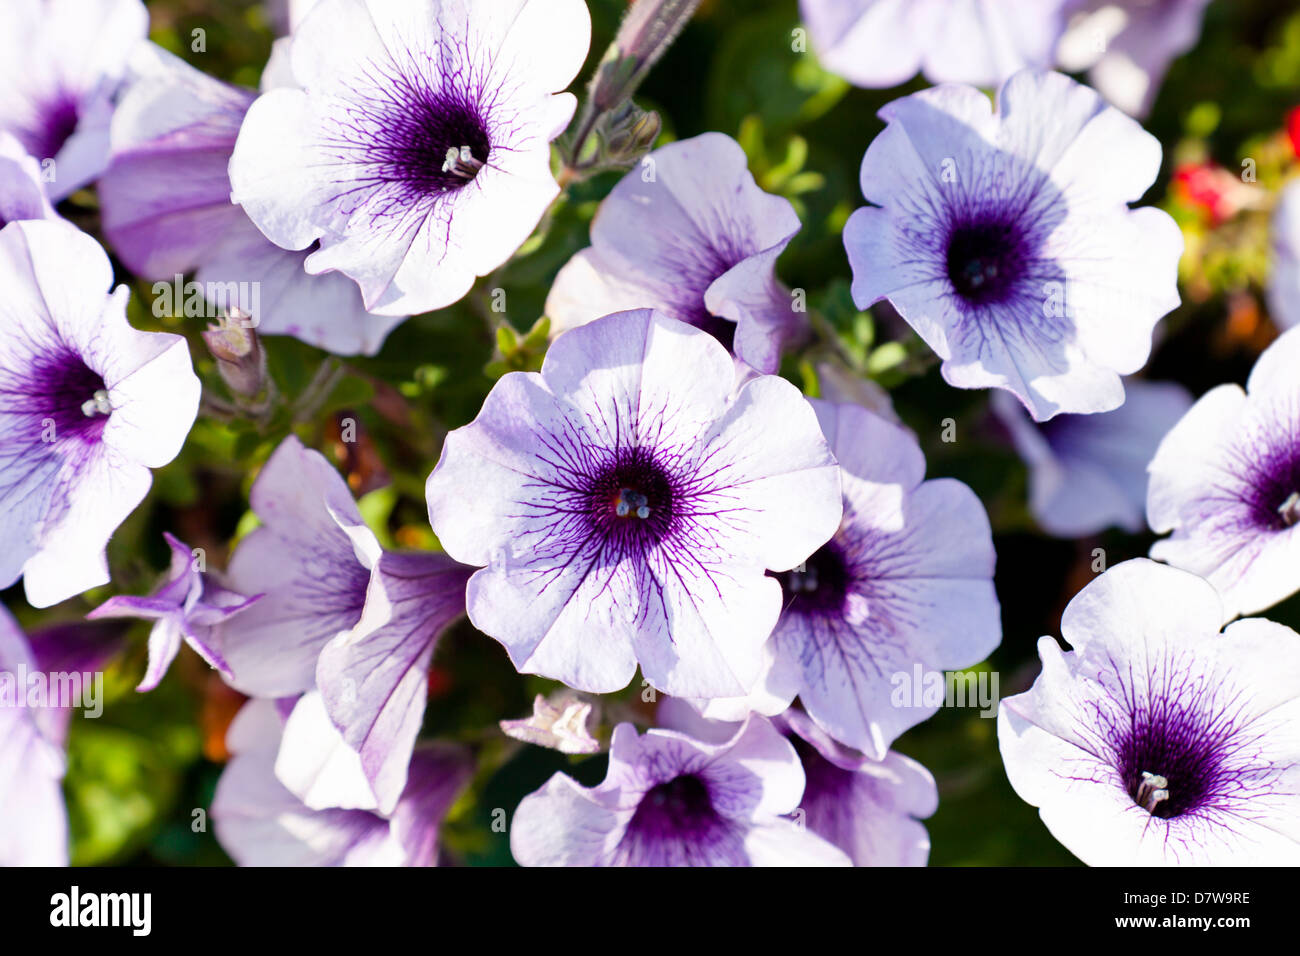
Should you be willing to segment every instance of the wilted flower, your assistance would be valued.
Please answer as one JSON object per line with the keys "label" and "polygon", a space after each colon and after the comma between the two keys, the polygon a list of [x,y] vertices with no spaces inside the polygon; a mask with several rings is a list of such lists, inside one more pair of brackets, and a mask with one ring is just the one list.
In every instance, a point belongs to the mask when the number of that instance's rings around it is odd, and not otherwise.
{"label": "wilted flower", "polygon": [[136,690],[147,691],[155,688],[167,671],[184,641],[211,666],[228,674],[225,662],[214,648],[212,633],[214,626],[246,608],[259,599],[262,595],[247,596],[223,587],[206,570],[206,562],[202,555],[170,534],[164,533],[172,555],[168,577],[154,593],[146,597],[115,595],[87,615],[88,619],[135,617],[156,621],[149,638],[149,660],[146,673]]}
{"label": "wilted flower", "polygon": [[1149,524],[1158,533],[1174,532],[1153,546],[1151,556],[1207,578],[1221,592],[1228,617],[1265,610],[1300,589],[1300,376],[1300,329],[1292,329],[1268,348],[1255,366],[1245,392],[1237,385],[1221,385],[1203,396],[1162,441],[1151,465],[1147,509]]}
{"label": "wilted flower", "polygon": [[1092,91],[1059,74],[1024,71],[1003,86],[996,114],[984,94],[970,87],[946,86],[923,91],[888,104],[880,113],[889,125],[869,146],[860,174],[864,195],[877,206],[856,211],[843,234],[854,274],[853,295],[860,308],[886,298],[941,358],[944,379],[958,388],[1001,387],[1014,393],[1039,422],[1058,414],[1110,411],[1124,403],[1121,376],[1135,372],[1148,360],[1154,323],[1179,304],[1175,275],[1184,240],[1169,215],[1152,208],[1129,210],[1157,176],[1161,154],[1159,142]]}
{"label": "wilted flower", "polygon": [[1062,69],[1072,73],[1088,70],[1090,83],[1113,104],[1131,115],[1142,117],[1149,112],[1165,74],[1173,60],[1192,49],[1200,36],[1202,20],[1210,0],[1071,0],[1070,22],[1058,49],[1058,62]]}
{"label": "wilted flower", "polygon": [[910,79],[920,70],[933,83],[955,82],[994,87],[1022,68],[1050,66],[1065,23],[1065,8],[1072,0],[801,0],[799,7],[823,66],[861,87],[892,87]]}
{"label": "wilted flower", "polygon": [[522,800],[511,824],[511,848],[516,860],[523,866],[746,866],[849,865],[845,854],[787,817],[797,809],[804,787],[804,776],[793,747],[763,718],[755,716],[724,743],[704,743],[676,731],[653,729],[639,736],[631,723],[615,727],[606,779],[590,790],[557,772],[543,788]]}
{"label": "wilted flower", "polygon": [[599,742],[591,736],[588,725],[593,709],[593,701],[580,699],[574,695],[561,693],[553,703],[541,695],[536,695],[533,706],[534,712],[530,718],[499,721],[502,732],[512,738],[565,753],[598,753],[601,748]]}
{"label": "wilted flower", "polygon": [[1117,410],[1095,415],[1063,415],[1036,425],[1009,393],[994,393],[991,407],[1008,430],[1016,450],[1029,468],[1029,508],[1043,531],[1062,538],[1082,537],[1116,526],[1134,534],[1146,529],[1147,469],[1162,439],[1191,407],[1192,399],[1185,389],[1175,383],[1154,383],[1133,379],[1126,382],[1126,403]]}
{"label": "wilted flower", "polygon": [[762,372],[776,372],[782,349],[803,332],[807,318],[794,310],[795,297],[775,277],[775,262],[801,227],[790,201],[761,191],[748,170],[746,156],[736,141],[716,132],[663,146],[645,159],[643,166],[628,173],[603,202],[591,227],[592,246],[576,254],[557,275],[545,306],[555,334],[615,312],[648,307],[711,332],[740,358]]}
{"label": "wilted flower", "polygon": [[450,433],[427,486],[431,524],[450,555],[482,569],[470,579],[466,609],[475,626],[504,644],[518,670],[558,679],[579,690],[603,694],[626,686],[639,663],[648,682],[668,693],[689,698],[747,694],[760,675],[762,645],[780,614],[781,588],[764,570],[789,570],[832,535],[841,515],[838,471],[809,405],[792,385],[774,376],[753,376],[738,387],[735,364],[713,338],[686,324],[644,309],[609,316],[560,336],[548,352],[541,373],[510,373],[497,382],[474,423]]}
{"label": "wilted flower", "polygon": [[287,334],[337,354],[376,353],[390,331],[406,317],[369,315],[354,282],[341,274],[309,275],[303,268],[308,253],[281,249],[263,236],[241,207],[232,203],[228,168],[240,127],[256,94],[216,81],[159,48],[148,46],[148,57],[142,54],[113,120],[112,159],[98,186],[105,234],[118,256],[140,277],[167,282],[189,271],[215,310],[243,309],[259,334]]}
{"label": "wilted flower", "polygon": [[63,222],[19,221],[0,229],[0,284],[6,291],[0,322],[0,589],[23,576],[29,603],[43,608],[110,581],[104,548],[111,534],[149,492],[152,468],[164,466],[177,455],[197,414],[200,390],[184,339],[177,335],[136,331],[126,320],[127,287],[108,293],[113,277],[110,261],[96,241]]}
{"label": "wilted flower", "polygon": [[113,101],[134,49],[146,38],[149,17],[141,0],[7,0],[0,8],[0,67],[4,72],[5,95],[0,100],[0,129],[13,134],[50,175],[44,177],[51,198],[59,201],[95,179],[107,164]]}
{"label": "wilted flower", "polygon": [[[227,741],[233,756],[220,778],[211,810],[217,836],[223,847],[238,864],[246,866],[432,866],[437,862],[440,822],[472,775],[473,763],[464,751],[440,744],[422,745],[412,753],[405,786],[391,811],[383,814],[367,810],[308,806],[279,780],[277,759],[290,744],[284,730],[285,718],[279,704],[268,700],[248,701],[229,729]],[[333,729],[321,710],[313,714],[315,732],[328,737]]]}
{"label": "wilted flower", "polygon": [[229,563],[228,582],[237,592],[266,594],[260,601],[219,626],[215,646],[228,665],[232,687],[256,697],[285,697],[319,688],[329,715],[348,745],[358,751],[382,812],[390,812],[404,787],[407,763],[423,719],[430,662],[437,639],[464,611],[465,584],[472,569],[458,565],[441,553],[386,553],[364,522],[344,480],[321,455],[292,437],[285,439],[263,468],[251,492],[251,505],[263,524],[239,543]]}
{"label": "wilted flower", "polygon": [[1220,634],[1224,611],[1213,586],[1196,576],[1142,559],[1118,565],[1087,586],[1066,608],[1061,631],[1073,650],[1064,654],[1053,637],[1039,640],[1043,672],[1029,692],[1003,700],[999,715],[999,743],[1009,779],[1020,797],[1038,808],[1051,834],[1084,862],[1094,865],[1298,865],[1300,856],[1300,634],[1261,618],[1239,621]]}
{"label": "wilted flower", "polygon": [[561,92],[574,78],[588,51],[591,21],[583,0],[527,0],[509,6],[446,0],[376,4],[356,0],[321,0],[294,33],[290,54],[297,89],[274,89],[255,102],[244,121],[230,166],[233,195],[264,234],[282,248],[300,250],[319,244],[305,261],[309,273],[340,271],[358,282],[367,308],[384,316],[422,312],[449,305],[467,294],[475,279],[504,263],[527,238],[560,189],[550,172],[550,143],[567,127],[577,101]]}

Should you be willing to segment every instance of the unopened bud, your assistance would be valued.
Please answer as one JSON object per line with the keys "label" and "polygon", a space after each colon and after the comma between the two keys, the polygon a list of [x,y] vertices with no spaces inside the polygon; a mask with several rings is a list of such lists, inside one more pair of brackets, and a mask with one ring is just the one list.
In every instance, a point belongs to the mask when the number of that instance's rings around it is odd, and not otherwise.
{"label": "unopened bud", "polygon": [[688,22],[702,0],[636,0],[627,13],[613,42],[593,79],[590,94],[591,103],[599,113],[608,110],[630,98],[653,66],[662,56]]}
{"label": "unopened bud", "polygon": [[624,162],[633,160],[652,148],[662,128],[661,119],[656,112],[642,110],[629,101],[614,111],[605,115],[597,128],[607,157],[616,162]]}
{"label": "unopened bud", "polygon": [[222,379],[236,396],[254,398],[260,395],[266,387],[266,362],[265,355],[249,315],[237,309],[231,309],[227,315],[201,334],[216,362]]}

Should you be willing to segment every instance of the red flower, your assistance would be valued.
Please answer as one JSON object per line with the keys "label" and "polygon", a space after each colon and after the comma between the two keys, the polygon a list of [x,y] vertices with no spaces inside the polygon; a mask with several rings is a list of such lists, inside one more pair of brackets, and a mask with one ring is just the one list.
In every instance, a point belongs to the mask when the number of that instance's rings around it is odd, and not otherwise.
{"label": "red flower", "polygon": [[1182,202],[1202,211],[1214,226],[1230,218],[1241,208],[1239,188],[1242,184],[1231,172],[1210,161],[1183,163],[1176,168],[1173,175],[1173,190]]}

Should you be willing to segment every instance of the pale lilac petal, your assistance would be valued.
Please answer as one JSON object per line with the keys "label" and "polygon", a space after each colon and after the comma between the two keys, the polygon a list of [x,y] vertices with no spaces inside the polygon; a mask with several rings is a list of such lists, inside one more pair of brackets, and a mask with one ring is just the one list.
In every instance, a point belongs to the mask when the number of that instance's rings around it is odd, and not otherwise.
{"label": "pale lilac petal", "polygon": [[407,765],[424,716],[429,667],[436,641],[445,628],[464,613],[466,584],[472,569],[437,554],[384,554],[372,579],[363,615],[355,628],[331,641],[321,651],[315,676],[331,720],[342,730],[345,742],[358,752],[382,813],[391,812],[406,783]]}
{"label": "pale lilac petal", "polygon": [[267,595],[253,606],[218,627],[218,646],[232,672],[232,683],[240,690],[260,696],[282,696],[304,692],[314,687],[317,659],[326,642],[360,622],[373,567],[379,558],[379,545],[364,524],[345,482],[319,453],[305,449],[295,436],[285,440],[264,466],[251,492],[252,506],[263,524],[240,543],[230,561],[227,580],[236,591]]}

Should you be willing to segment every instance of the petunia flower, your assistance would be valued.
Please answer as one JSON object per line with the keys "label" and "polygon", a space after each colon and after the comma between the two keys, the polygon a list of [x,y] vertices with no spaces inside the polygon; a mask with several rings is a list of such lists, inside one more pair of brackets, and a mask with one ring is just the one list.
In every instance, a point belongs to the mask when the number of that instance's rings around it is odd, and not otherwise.
{"label": "petunia flower", "polygon": [[7,0],[0,8],[0,86],[6,93],[0,100],[0,130],[15,135],[27,152],[40,161],[50,197],[59,201],[94,180],[107,165],[110,126],[114,100],[134,49],[146,39],[149,16],[141,0]]}
{"label": "petunia flower", "polygon": [[[407,781],[394,808],[385,814],[367,810],[328,807],[313,809],[292,793],[277,776],[277,760],[288,740],[282,741],[285,719],[279,703],[268,700],[253,700],[244,705],[227,733],[227,745],[233,755],[219,780],[211,811],[218,840],[230,856],[241,866],[432,866],[438,860],[438,833],[441,821],[473,773],[473,764],[467,752],[442,744],[421,745],[411,756]],[[322,710],[315,715],[317,732],[328,735],[332,729]]]}
{"label": "petunia flower", "polygon": [[200,393],[185,340],[178,335],[137,331],[126,320],[127,287],[108,293],[114,277],[108,257],[93,239],[63,222],[19,221],[0,229],[0,285],[6,292],[0,307],[0,589],[23,577],[29,603],[43,608],[110,581],[104,550],[109,537],[145,496],[151,484],[151,470],[170,462],[178,453],[196,417]]}
{"label": "petunia flower", "polygon": [[29,154],[18,140],[8,133],[0,131],[0,229],[9,222],[23,220],[45,220],[60,219],[49,201],[42,178],[42,173],[39,163]]}
{"label": "petunia flower", "polygon": [[296,89],[273,89],[253,104],[242,126],[230,166],[233,197],[270,240],[285,249],[303,250],[319,242],[305,262],[309,273],[339,271],[356,280],[368,310],[384,315],[419,313],[449,305],[467,294],[475,279],[502,265],[527,238],[559,191],[550,169],[550,146],[571,120],[577,100],[563,91],[583,64],[590,43],[590,18],[583,0],[512,0],[488,4],[454,0],[321,0],[296,29],[290,52]]}
{"label": "petunia flower", "polygon": [[942,86],[899,99],[880,111],[888,126],[870,145],[862,165],[862,189],[874,206],[853,213],[843,235],[854,274],[853,296],[861,308],[886,298],[940,357],[944,380],[959,388],[1001,387],[1015,394],[1039,422],[1059,413],[1109,412],[1124,402],[1121,376],[1136,372],[1148,359],[1155,322],[1179,304],[1175,272],[1184,244],[1171,217],[1153,208],[1129,210],[1157,176],[1161,153],[1158,141],[1092,91],[1059,74],[1024,71],[1006,82],[994,113],[985,95],[970,87]]}
{"label": "petunia flower", "polygon": [[788,383],[774,376],[752,375],[738,389],[736,365],[715,339],[693,327],[647,309],[608,316],[559,336],[538,373],[509,373],[496,384],[473,423],[449,434],[427,487],[431,524],[449,555],[481,569],[468,582],[467,609],[472,624],[504,645],[517,669],[562,681],[578,690],[603,694],[626,686],[639,664],[647,681],[667,693],[690,698],[747,694],[761,674],[762,646],[780,614],[781,587],[764,569],[789,570],[832,535],[841,515],[838,471],[808,402]]}
{"label": "petunia flower", "polygon": [[264,598],[217,627],[214,649],[226,660],[232,686],[254,697],[287,697],[319,688],[329,716],[349,746],[358,751],[382,812],[390,812],[405,786],[406,767],[423,718],[429,666],[438,636],[464,612],[465,585],[472,570],[438,553],[386,553],[363,521],[345,481],[323,457],[291,436],[283,441],[264,466],[251,491],[251,505],[263,524],[238,544],[227,570],[228,586],[240,593],[264,593]]}
{"label": "petunia flower", "polygon": [[1088,70],[1090,84],[1112,103],[1132,116],[1143,117],[1148,114],[1171,62],[1194,47],[1200,35],[1203,17],[1210,0],[1072,0],[1069,11],[1070,20],[1057,51],[1059,67],[1071,73]]}
{"label": "petunia flower", "polygon": [[835,741],[803,712],[793,708],[773,721],[795,748],[805,772],[806,784],[800,808],[806,828],[847,853],[855,866],[925,866],[931,843],[921,819],[931,816],[938,807],[938,792],[933,776],[921,764],[892,750],[877,761]]}
{"label": "petunia flower", "polygon": [[1268,286],[1268,300],[1271,316],[1282,329],[1300,326],[1300,181],[1296,181],[1284,188],[1272,219],[1272,256]]}
{"label": "petunia flower", "polygon": [[1051,636],[1038,642],[1044,670],[1028,692],[1001,701],[998,741],[1010,782],[1020,797],[1037,808],[1052,836],[1090,865],[1297,865],[1300,861],[1300,634],[1261,618],[1239,621],[1220,634],[1224,610],[1212,585],[1191,574],[1141,559],[1118,565],[1080,591],[1064,612],[1061,631],[1072,650],[1065,653]]}
{"label": "petunia flower", "polygon": [[996,86],[1024,67],[1050,67],[1059,37],[1065,27],[1065,9],[1072,0],[800,0],[800,9],[814,47],[824,67],[858,86],[871,88],[892,87],[911,79],[920,70],[932,83],[957,82],[986,87]]}
{"label": "petunia flower", "polygon": [[[62,785],[66,764],[64,746],[74,706],[91,707],[86,684],[122,646],[119,628],[80,624],[56,625],[25,636],[8,610],[0,605],[0,866],[68,866],[68,824]],[[30,697],[36,675],[44,675],[47,692],[43,698]],[[80,700],[63,698],[79,689],[83,695]],[[103,707],[100,696],[92,706]]]}
{"label": "petunia flower", "polygon": [[[63,728],[50,707],[33,708],[2,703],[0,707],[0,866],[66,866],[68,862],[68,825],[61,783],[64,773]],[[40,670],[29,643],[7,609],[0,607],[0,682],[19,672],[32,673]]]}
{"label": "petunia flower", "polygon": [[113,119],[112,159],[99,184],[104,231],[115,252],[134,273],[149,280],[172,283],[177,275],[194,271],[194,281],[211,303],[241,307],[260,334],[287,334],[339,355],[374,354],[404,316],[377,316],[367,313],[355,284],[341,274],[309,275],[303,267],[308,253],[281,249],[264,237],[240,206],[231,203],[228,167],[242,121],[256,94],[219,82],[159,48],[151,47],[135,59],[135,69]]}
{"label": "petunia flower", "polygon": [[510,826],[512,854],[523,866],[719,866],[848,865],[847,856],[786,816],[796,810],[804,789],[804,775],[793,747],[765,719],[755,716],[723,743],[705,743],[677,731],[652,729],[640,736],[630,723],[614,728],[607,777],[597,788],[584,788],[560,772],[520,803]]}
{"label": "petunia flower", "polygon": [[144,597],[119,595],[110,598],[87,615],[88,619],[136,617],[155,621],[149,640],[146,672],[136,689],[141,692],[154,690],[179,652],[182,642],[187,644],[212,667],[229,676],[228,666],[214,647],[213,627],[252,605],[261,595],[247,596],[222,586],[207,572],[203,559],[189,546],[168,533],[163,533],[172,554],[168,577],[151,595]]}
{"label": "petunia flower", "polygon": [[1161,440],[1192,406],[1192,397],[1176,383],[1156,383],[1133,379],[1126,382],[1126,403],[1115,411],[1094,415],[1063,415],[1037,425],[1008,393],[994,393],[991,406],[1009,433],[1016,450],[1029,468],[1029,507],[1041,529],[1057,537],[1074,538],[1094,534],[1114,525],[1134,534],[1146,529],[1147,469]]}
{"label": "petunia flower", "polygon": [[[935,780],[922,765],[892,750],[877,761],[834,740],[798,707],[792,707],[772,717],[772,724],[794,747],[805,773],[806,783],[802,800],[790,818],[845,852],[856,866],[925,866],[929,851],[929,837],[920,820],[933,814],[939,805]],[[677,698],[664,698],[657,707],[656,718],[662,728],[680,732],[705,743],[720,744],[732,739],[744,720],[723,720],[704,717],[696,704]]]}
{"label": "petunia flower", "polygon": [[1244,392],[1238,385],[1221,385],[1203,396],[1162,441],[1150,466],[1147,514],[1152,530],[1173,535],[1153,545],[1150,556],[1205,577],[1221,592],[1228,617],[1264,611],[1300,589],[1300,377],[1300,329],[1291,330],[1271,345],[1258,360]]}
{"label": "petunia flower", "polygon": [[774,264],[801,226],[790,201],[761,191],[748,169],[746,155],[735,141],[720,133],[710,133],[667,145],[649,155],[617,184],[600,208],[591,227],[592,246],[576,254],[559,272],[545,305],[556,334],[614,312],[648,307],[709,331],[750,365],[768,374],[777,370],[783,348],[803,334],[807,318],[795,311],[793,294],[776,279]]}
{"label": "petunia flower", "polygon": [[901,704],[896,698],[897,675],[965,668],[983,660],[1001,641],[1000,609],[993,583],[995,555],[986,511],[968,486],[949,478],[924,481],[925,461],[916,439],[905,429],[859,407],[815,401],[818,420],[840,464],[844,515],[836,534],[800,566],[776,576],[783,590],[783,612],[766,649],[768,666],[763,682],[749,697],[699,702],[705,716],[735,720],[751,709],[770,716],[787,710],[797,695],[811,719],[836,740],[883,761],[890,743],[905,730],[932,715],[937,707],[910,698]]}

